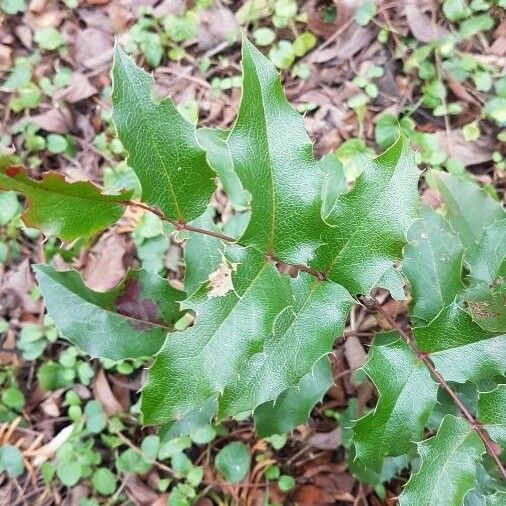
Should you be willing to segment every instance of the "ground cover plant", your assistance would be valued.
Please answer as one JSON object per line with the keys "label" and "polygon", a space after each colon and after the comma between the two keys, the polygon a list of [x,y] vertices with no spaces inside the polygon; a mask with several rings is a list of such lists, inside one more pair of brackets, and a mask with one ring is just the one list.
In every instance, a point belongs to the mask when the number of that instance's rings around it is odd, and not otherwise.
{"label": "ground cover plant", "polygon": [[[307,481],[314,471],[298,476],[291,464],[299,455],[282,457],[289,433],[301,431],[335,381],[339,346],[344,346],[356,394],[317,415],[338,429],[308,437],[320,450],[346,449],[340,461],[359,481],[358,500],[406,504],[502,504],[505,499],[503,463],[506,347],[505,324],[505,214],[499,199],[501,184],[491,180],[480,187],[462,162],[453,159],[451,117],[463,111],[448,100],[443,75],[457,98],[465,92],[456,83],[472,79],[479,91],[499,91],[482,110],[485,123],[465,122],[461,136],[478,142],[481,128],[493,129],[496,146],[503,142],[500,73],[479,63],[456,63],[452,48],[495,20],[474,1],[469,11],[445,1],[442,12],[459,27],[454,40],[409,41],[411,53],[404,66],[422,80],[418,105],[399,117],[383,113],[373,131],[380,154],[374,157],[364,140],[369,108],[377,97],[384,70],[376,64],[358,71],[346,103],[360,138],[347,140],[336,150],[318,159],[302,118],[286,98],[277,69],[292,69],[294,79],[307,79],[301,59],[316,45],[316,37],[307,31],[276,43],[276,32],[305,22],[294,2],[278,2],[257,18],[245,9],[239,14],[252,23],[271,15],[274,29],[256,24],[251,33],[258,46],[272,46],[266,56],[243,36],[240,72],[210,83],[210,92],[242,90],[235,117],[223,129],[197,123],[194,105],[179,106],[158,93],[154,79],[116,43],[112,68],[111,113],[93,148],[111,163],[100,186],[89,181],[70,181],[57,171],[34,173],[45,162],[36,155],[2,155],[0,170],[4,263],[19,260],[24,241],[39,241],[42,253],[32,266],[39,288],[24,297],[33,303],[43,300],[47,314],[18,324],[12,317],[1,328],[11,340],[13,325],[21,327],[16,345],[24,361],[41,361],[32,371],[45,399],[44,414],[66,412],[59,432],[43,447],[24,425],[28,391],[13,368],[2,370],[0,470],[14,483],[26,472],[43,480],[44,490],[89,488],[77,492],[79,503],[205,503],[328,503],[355,500],[351,492],[322,499]],[[194,38],[197,19],[210,6],[198,3],[181,15],[159,18],[145,11],[132,28],[130,51],[142,53],[149,67],[158,66],[165,52],[174,62],[189,57],[183,41]],[[106,287],[98,276],[92,287],[75,268],[99,235],[109,241],[123,227],[130,233],[137,260],[123,260],[129,269]],[[28,121],[15,129],[28,151],[72,158],[75,145],[71,135],[42,136]],[[444,142],[415,125],[411,118],[417,107],[444,118]],[[375,2],[364,2],[348,22],[367,27],[377,14]],[[45,50],[56,51],[66,43],[50,30],[40,30],[34,40]],[[259,444],[250,448],[234,429],[238,423],[259,435]],[[15,112],[38,105],[23,99],[24,91],[10,107]],[[130,376],[135,379],[126,396],[113,389]],[[495,175],[504,170],[499,149],[492,154]],[[377,38],[381,44],[391,25],[387,16]],[[328,461],[329,475],[342,474],[342,468]],[[159,494],[142,488],[143,476]],[[453,73],[462,66],[469,71],[459,79]],[[307,103],[297,109],[309,113],[314,106]],[[359,341],[367,337],[367,359]],[[24,212],[14,192],[25,198]],[[48,94],[58,84],[44,83]]]}

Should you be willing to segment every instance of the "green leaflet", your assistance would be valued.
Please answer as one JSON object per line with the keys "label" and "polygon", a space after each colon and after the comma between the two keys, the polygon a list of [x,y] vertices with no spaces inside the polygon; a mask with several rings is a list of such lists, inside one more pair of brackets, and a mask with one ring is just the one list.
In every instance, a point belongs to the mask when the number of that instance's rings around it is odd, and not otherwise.
{"label": "green leaflet", "polygon": [[[195,292],[203,282],[207,281],[210,274],[214,272],[218,268],[222,261],[223,242],[218,239],[208,235],[189,232],[189,237],[185,246],[184,251],[185,270],[184,287],[186,293],[191,294]],[[212,231],[218,231],[213,219],[215,213],[213,208],[209,207],[204,214],[191,223],[194,226]]]}
{"label": "green leaflet", "polygon": [[476,473],[484,447],[478,436],[465,420],[446,414],[436,435],[418,444],[418,452],[423,460],[419,471],[411,477],[399,498],[399,506],[461,506],[465,495],[476,486]]}
{"label": "green leaflet", "polygon": [[66,182],[62,175],[51,172],[46,173],[41,181],[36,181],[27,177],[26,169],[19,167],[11,167],[0,171],[0,190],[13,190],[24,195],[28,201],[27,209],[23,216],[23,220],[27,226],[41,229],[45,234],[57,236],[65,241],[72,241],[81,237],[89,237],[105,229],[117,221],[122,215],[125,209],[123,203],[131,198],[131,192],[123,192],[118,195],[105,195],[101,193],[100,189],[90,182]]}
{"label": "green leaflet", "polygon": [[413,153],[404,137],[400,136],[394,145],[378,157],[370,161],[356,181],[353,189],[338,196],[326,219],[331,226],[325,229],[322,236],[325,243],[318,251],[318,259],[310,264],[327,274],[328,278],[343,285],[353,294],[367,294],[383,275],[401,256],[408,229],[416,217],[415,210],[418,201],[417,186],[419,172],[414,162]]}
{"label": "green leaflet", "polygon": [[313,369],[302,378],[298,386],[287,389],[274,401],[261,404],[254,412],[255,431],[261,437],[268,437],[274,434],[282,434],[290,432],[299,425],[306,422],[312,409],[322,398],[332,383],[331,369],[328,357],[322,357],[315,365]]}
{"label": "green leaflet", "polygon": [[314,159],[310,140],[305,130],[302,119],[285,98],[278,74],[271,62],[266,58],[248,41],[244,38],[242,53],[243,81],[243,94],[237,119],[227,141],[233,161],[234,169],[244,187],[251,195],[251,221],[240,240],[241,244],[252,245],[260,251],[271,254],[288,263],[305,263],[314,257],[316,249],[321,243],[321,232],[324,225],[320,216],[323,175]]}
{"label": "green leaflet", "polygon": [[225,191],[235,209],[240,210],[246,209],[249,205],[249,195],[243,188],[240,180],[234,170],[234,166],[228,146],[226,142],[229,132],[225,130],[206,128],[201,128],[197,130],[197,140],[206,152],[207,159],[208,163],[217,173]]}
{"label": "green leaflet", "polygon": [[506,335],[494,335],[484,330],[473,321],[470,315],[454,302],[442,310],[438,316],[427,326],[414,328],[413,332],[417,345],[422,351],[430,353],[434,365],[447,381],[461,382],[470,381],[476,382],[483,378],[502,376],[506,369]]}
{"label": "green leaflet", "polygon": [[196,128],[182,117],[169,99],[157,100],[152,96],[153,78],[135,64],[117,44],[116,48],[113,69],[113,113],[112,117],[120,139],[128,152],[128,163],[135,171],[141,184],[143,201],[162,211],[167,218],[188,222],[199,216],[205,211],[214,190],[214,173],[207,164],[205,153],[196,141]]}
{"label": "green leaflet", "polygon": [[163,278],[144,270],[130,271],[118,287],[108,292],[95,292],[86,287],[77,271],[58,272],[52,266],[39,264],[34,267],[39,285],[44,296],[48,313],[61,333],[71,342],[92,356],[109,358],[115,360],[151,356],[159,350],[168,332],[172,331],[173,324],[181,315],[178,302],[184,297],[183,293],[170,286]]}
{"label": "green leaflet", "polygon": [[480,187],[471,182],[462,180],[452,175],[439,171],[430,172],[435,179],[436,185],[444,201],[447,218],[453,228],[457,233],[462,243],[465,248],[474,244],[481,239],[484,229],[496,221],[505,217],[505,213],[500,204],[487,195]]}
{"label": "green leaflet", "polygon": [[432,379],[426,366],[418,360],[405,342],[394,331],[377,335],[370,351],[368,362],[362,367],[378,389],[379,399],[375,409],[357,421],[353,430],[357,458],[367,467],[379,473],[382,469],[384,457],[404,455],[412,448],[413,442],[421,437],[425,424],[436,401],[437,393],[437,385]]}
{"label": "green leaflet", "polygon": [[420,219],[415,222],[408,232],[408,242],[404,251],[403,270],[411,285],[412,305],[410,313],[412,318],[428,323],[437,315],[442,308],[450,304],[464,287],[461,278],[463,249],[459,241],[445,220],[436,212],[425,206],[420,206],[419,214]]}
{"label": "green leaflet", "polygon": [[145,423],[152,424],[180,418],[219,393],[218,418],[235,415],[253,409],[260,404],[275,399],[287,388],[297,385],[303,376],[311,370],[317,360],[330,351],[335,337],[340,334],[353,301],[347,292],[337,284],[320,282],[302,272],[295,280],[278,272],[274,265],[253,249],[236,247],[228,250],[227,257],[236,270],[232,272],[233,289],[218,298],[204,285],[183,305],[196,313],[196,324],[182,333],[170,334],[150,370],[147,383],[142,393],[142,410]]}
{"label": "green leaflet", "polygon": [[489,392],[480,392],[478,400],[477,420],[484,425],[491,438],[502,447],[503,451],[506,447],[506,384],[500,384],[496,389]]}

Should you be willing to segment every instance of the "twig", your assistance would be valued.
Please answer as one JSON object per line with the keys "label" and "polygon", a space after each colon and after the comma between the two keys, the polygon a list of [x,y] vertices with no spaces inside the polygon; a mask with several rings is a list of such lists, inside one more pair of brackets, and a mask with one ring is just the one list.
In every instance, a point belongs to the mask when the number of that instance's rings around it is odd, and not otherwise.
{"label": "twig", "polygon": [[[122,201],[121,204],[127,206],[132,206],[140,208],[152,213],[159,217],[163,221],[167,222],[173,225],[177,231],[183,231],[183,230],[213,237],[223,241],[246,247],[235,239],[234,238],[221,233],[192,226],[183,221],[168,218],[159,210],[138,202],[128,201]],[[315,277],[319,280],[322,281],[326,279],[324,274],[311,267],[301,264],[287,264],[292,266]],[[267,260],[277,263],[285,263],[284,261],[267,252],[266,257]]]}
{"label": "twig", "polygon": [[440,386],[447,393],[482,441],[487,452],[494,461],[501,473],[504,479],[506,479],[506,470],[501,462],[497,453],[497,448],[486,430],[475,418],[451,388],[443,377],[435,368],[428,353],[423,352],[419,349],[410,333],[405,331],[402,327],[381,305],[378,300],[371,296],[366,296],[361,299],[365,306],[369,309],[378,312],[400,335],[417,357],[427,368],[433,378]]}

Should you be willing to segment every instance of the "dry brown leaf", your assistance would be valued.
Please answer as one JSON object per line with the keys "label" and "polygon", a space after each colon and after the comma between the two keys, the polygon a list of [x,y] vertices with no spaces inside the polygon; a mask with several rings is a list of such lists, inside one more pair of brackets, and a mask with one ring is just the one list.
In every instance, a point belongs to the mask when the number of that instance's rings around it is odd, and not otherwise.
{"label": "dry brown leaf", "polygon": [[100,370],[94,379],[92,388],[95,399],[100,402],[107,416],[111,417],[123,411],[123,408],[113,393],[110,386],[103,369]]}
{"label": "dry brown leaf", "polygon": [[62,134],[68,133],[70,131],[72,124],[72,119],[69,112],[66,108],[61,108],[57,109],[53,108],[41,114],[30,116],[30,122],[36,125],[40,128],[48,132],[52,132]]}
{"label": "dry brown leaf", "polygon": [[201,11],[199,17],[198,43],[200,48],[207,50],[213,48],[222,42],[230,39],[234,34],[238,34],[239,27],[235,17],[231,10],[223,6],[218,5]]}
{"label": "dry brown leaf", "polygon": [[232,269],[227,263],[223,262],[216,271],[209,275],[209,283],[211,290],[207,293],[208,298],[221,297],[225,295],[230,291],[233,290],[232,275]]}
{"label": "dry brown leaf", "polygon": [[491,160],[494,149],[490,138],[484,136],[475,141],[466,141],[460,130],[452,130],[449,135],[444,131],[439,131],[434,134],[440,148],[446,152],[451,158],[461,163],[465,166],[473,165],[486,162]]}
{"label": "dry brown leaf", "polygon": [[315,448],[324,450],[335,449],[342,445],[341,429],[342,428],[338,427],[333,430],[329,432],[321,433],[316,433],[310,436],[307,440],[307,444]]}
{"label": "dry brown leaf", "polygon": [[90,97],[97,93],[97,89],[92,85],[87,77],[83,74],[78,72],[74,72],[71,77],[69,86],[54,94],[54,98],[58,100],[62,99],[70,103],[75,103]]}
{"label": "dry brown leaf", "polygon": [[74,57],[77,64],[91,69],[95,69],[107,64],[112,60],[113,52],[113,38],[111,34],[97,28],[91,27],[77,32],[74,41]]}
{"label": "dry brown leaf", "polygon": [[127,241],[125,236],[111,231],[104,234],[93,247],[87,257],[87,261],[83,272],[83,276],[88,287],[97,291],[106,291],[115,287],[121,280],[125,274],[126,270],[124,263],[124,258],[127,251]]}
{"label": "dry brown leaf", "polygon": [[0,44],[0,71],[5,71],[9,70],[12,64],[12,59],[11,57],[12,53],[12,49],[9,45]]}
{"label": "dry brown leaf", "polygon": [[156,493],[135,475],[129,474],[125,484],[125,488],[127,495],[132,502],[137,505],[144,506],[152,506],[153,503],[159,499],[159,495]]}
{"label": "dry brown leaf", "polygon": [[294,494],[294,500],[296,504],[307,506],[322,506],[328,504],[336,504],[333,496],[322,489],[313,485],[304,485],[297,488]]}
{"label": "dry brown leaf", "polygon": [[367,358],[367,354],[364,349],[358,337],[352,335],[347,337],[344,343],[344,351],[346,359],[351,370],[355,370],[361,367],[366,362]]}
{"label": "dry brown leaf", "polygon": [[422,9],[415,0],[411,0],[406,4],[404,5],[404,9],[409,27],[411,32],[416,39],[425,43],[434,41],[449,34],[448,30],[432,21],[430,17],[424,13]]}
{"label": "dry brown leaf", "polygon": [[35,280],[30,266],[29,259],[25,258],[20,264],[11,267],[9,271],[4,275],[0,281],[0,312],[2,312],[4,304],[7,304],[8,298],[13,296],[16,300],[16,306],[25,311],[31,313],[39,313],[39,304],[32,298],[31,293],[35,287]]}

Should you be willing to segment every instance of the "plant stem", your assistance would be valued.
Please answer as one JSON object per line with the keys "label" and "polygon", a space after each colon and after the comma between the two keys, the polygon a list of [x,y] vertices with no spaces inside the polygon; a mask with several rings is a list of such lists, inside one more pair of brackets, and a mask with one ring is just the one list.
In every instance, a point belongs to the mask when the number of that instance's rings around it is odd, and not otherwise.
{"label": "plant stem", "polygon": [[460,411],[470,424],[473,429],[481,439],[487,452],[493,460],[500,471],[504,480],[506,478],[506,471],[498,455],[498,447],[491,439],[485,428],[478,422],[448,384],[441,374],[435,368],[431,360],[429,354],[422,351],[418,348],[411,334],[403,329],[403,328],[381,305],[378,300],[371,296],[368,296],[360,298],[364,305],[369,309],[377,312],[397,331],[416,356],[428,369],[432,377],[449,396]]}
{"label": "plant stem", "polygon": [[[141,203],[129,201],[121,202],[124,205],[137,207],[143,209],[156,215],[163,221],[170,223],[179,231],[184,230],[213,237],[226,242],[237,244],[244,247],[248,247],[246,245],[242,244],[232,237],[213,231],[192,226],[183,221],[174,220],[166,217],[158,210]],[[292,265],[298,269],[315,277],[320,281],[326,280],[324,274],[312,268],[302,264],[289,264],[271,254],[265,254],[266,258],[270,261],[278,263],[284,263],[287,265]]]}

